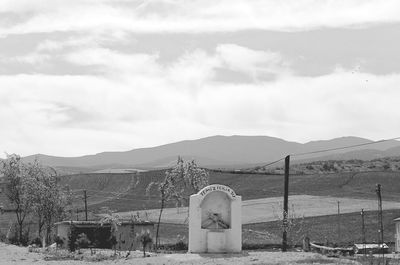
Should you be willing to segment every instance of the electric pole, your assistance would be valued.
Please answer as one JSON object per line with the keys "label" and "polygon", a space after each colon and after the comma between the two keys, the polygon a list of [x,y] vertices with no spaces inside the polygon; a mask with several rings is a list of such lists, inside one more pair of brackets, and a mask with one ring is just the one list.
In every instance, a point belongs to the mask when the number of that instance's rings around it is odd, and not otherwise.
{"label": "electric pole", "polygon": [[84,196],[85,210],[85,221],[88,221],[88,217],[87,204],[87,193],[85,189],[84,192]]}
{"label": "electric pole", "polygon": [[365,214],[363,209],[361,210],[362,226],[362,238],[364,250],[364,257],[366,254],[366,243],[365,228],[365,221],[364,216]]}
{"label": "electric pole", "polygon": [[378,208],[379,234],[379,240],[381,245],[381,249],[383,261],[384,261],[384,251],[383,246],[384,242],[383,233],[383,220],[382,205],[381,188],[381,184],[377,184],[376,187],[376,191],[378,199]]}
{"label": "electric pole", "polygon": [[287,235],[288,215],[288,203],[289,183],[289,171],[290,157],[289,155],[285,157],[285,169],[284,188],[284,200],[283,219],[283,227],[282,246],[282,251],[285,252],[287,251]]}
{"label": "electric pole", "polygon": [[341,231],[340,216],[340,201],[337,201],[337,206],[338,222],[338,245],[340,245],[341,237]]}

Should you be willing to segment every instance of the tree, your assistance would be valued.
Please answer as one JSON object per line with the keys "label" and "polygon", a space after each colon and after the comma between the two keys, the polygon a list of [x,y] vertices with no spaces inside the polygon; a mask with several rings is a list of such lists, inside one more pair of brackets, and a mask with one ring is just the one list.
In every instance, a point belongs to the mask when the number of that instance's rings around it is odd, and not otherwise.
{"label": "tree", "polygon": [[26,165],[27,177],[26,177],[28,196],[32,204],[33,215],[37,218],[38,224],[38,236],[41,237],[42,228],[45,227],[45,239],[46,243],[50,243],[51,237],[51,232],[54,222],[63,219],[65,216],[65,207],[71,203],[71,194],[68,187],[61,187],[59,184],[59,178],[55,170],[51,168],[44,167],[36,161]]}
{"label": "tree", "polygon": [[152,238],[149,230],[143,230],[139,236],[139,241],[141,242],[143,251],[143,257],[146,257],[146,246],[151,243],[152,243]]}
{"label": "tree", "polygon": [[23,236],[23,228],[25,220],[29,213],[30,212],[32,203],[28,196],[28,188],[26,180],[27,177],[26,170],[22,164],[20,156],[14,154],[12,155],[7,155],[6,159],[0,161],[1,165],[0,169],[0,173],[5,177],[6,183],[6,195],[9,201],[15,209],[16,217],[18,228],[18,242],[22,244]]}
{"label": "tree", "polygon": [[170,201],[174,201],[176,206],[179,207],[184,202],[188,203],[190,195],[197,192],[208,184],[209,180],[209,175],[207,171],[198,167],[194,160],[185,164],[182,158],[178,156],[177,164],[171,169],[166,171],[164,180],[160,182],[151,182],[146,189],[146,193],[149,195],[153,186],[157,187],[160,195],[160,211],[157,224],[156,235],[155,248],[158,249],[159,229],[162,215],[166,202]]}
{"label": "tree", "polygon": [[105,209],[106,212],[105,215],[101,218],[100,223],[102,227],[105,224],[110,224],[110,232],[111,232],[110,236],[110,240],[112,245],[114,249],[114,255],[116,255],[117,234],[116,233],[118,230],[118,228],[121,224],[121,217],[117,214],[114,213],[110,210],[109,209]]}
{"label": "tree", "polygon": [[14,207],[16,213],[18,228],[18,242],[22,243],[24,224],[27,216],[31,214],[37,218],[38,224],[38,235],[41,236],[42,228],[46,227],[46,242],[49,243],[51,239],[51,231],[54,221],[61,219],[64,215],[64,207],[70,203],[71,194],[68,189],[64,189],[58,184],[59,180],[54,169],[44,167],[36,161],[29,163],[23,163],[19,155],[9,155],[7,159],[1,162],[0,173],[4,175],[7,183],[6,193],[10,202]]}

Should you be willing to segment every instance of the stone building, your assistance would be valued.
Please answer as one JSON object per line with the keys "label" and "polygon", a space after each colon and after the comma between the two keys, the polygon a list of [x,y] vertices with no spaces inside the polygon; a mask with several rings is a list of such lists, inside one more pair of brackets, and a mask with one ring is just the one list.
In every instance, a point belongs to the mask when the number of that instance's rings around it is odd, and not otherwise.
{"label": "stone building", "polygon": [[[111,248],[112,246],[110,241],[111,233],[111,228],[110,224],[102,224],[98,221],[63,221],[61,222],[55,223],[56,229],[56,233],[63,241],[62,247],[68,248],[69,242],[71,238],[74,238],[81,233],[85,233],[88,238],[91,242],[91,245],[96,248]],[[141,245],[136,236],[144,231],[148,230],[152,238],[153,238],[154,223],[147,221],[131,222],[133,221],[122,221],[116,233],[116,240],[117,242],[116,247],[118,250],[141,249]],[[148,248],[151,249],[152,245],[149,244]],[[71,237],[71,233],[73,233],[74,237]]]}

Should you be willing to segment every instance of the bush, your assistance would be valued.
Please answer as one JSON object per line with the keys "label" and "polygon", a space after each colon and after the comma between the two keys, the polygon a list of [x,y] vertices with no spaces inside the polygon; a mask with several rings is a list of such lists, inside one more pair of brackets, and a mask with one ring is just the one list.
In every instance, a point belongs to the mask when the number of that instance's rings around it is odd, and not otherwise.
{"label": "bush", "polygon": [[57,247],[62,247],[63,243],[64,245],[64,240],[60,237],[57,235],[55,236],[54,237],[54,242],[55,242]]}
{"label": "bush", "polygon": [[79,234],[75,242],[76,246],[80,249],[81,248],[88,248],[91,242],[90,241],[85,233],[80,233],[82,234]]}
{"label": "bush", "polygon": [[68,235],[68,247],[69,251],[74,252],[76,250],[77,246],[75,243],[76,243],[77,237],[76,228],[73,226],[71,226],[71,229]]}
{"label": "bush", "polygon": [[177,243],[174,246],[174,250],[180,251],[181,250],[187,250],[188,248],[187,242],[186,244],[185,241],[185,236],[181,237],[178,233],[177,239]]}
{"label": "bush", "polygon": [[147,245],[151,243],[153,241],[149,230],[144,231],[144,229],[139,236],[138,235],[140,243],[141,242],[143,250],[143,256],[146,257],[146,255],[145,250]]}
{"label": "bush", "polygon": [[34,238],[30,243],[30,245],[36,245],[38,247],[42,247],[42,242],[40,238],[38,237]]}

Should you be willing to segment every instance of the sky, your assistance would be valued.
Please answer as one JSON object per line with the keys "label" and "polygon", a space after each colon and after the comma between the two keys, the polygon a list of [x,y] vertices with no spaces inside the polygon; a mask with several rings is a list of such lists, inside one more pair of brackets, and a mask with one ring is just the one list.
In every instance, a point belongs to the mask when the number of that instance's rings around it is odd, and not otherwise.
{"label": "sky", "polygon": [[251,0],[0,0],[0,157],[13,153],[24,156],[38,153],[61,156],[76,156],[107,151],[121,151],[216,135],[264,135],[282,138],[291,141],[303,142],[347,136],[356,136],[377,140],[400,136],[400,0]]}

